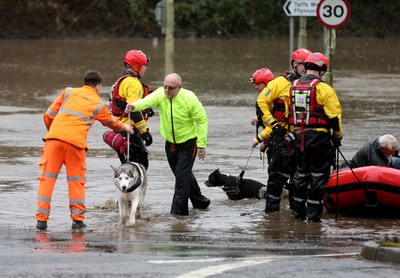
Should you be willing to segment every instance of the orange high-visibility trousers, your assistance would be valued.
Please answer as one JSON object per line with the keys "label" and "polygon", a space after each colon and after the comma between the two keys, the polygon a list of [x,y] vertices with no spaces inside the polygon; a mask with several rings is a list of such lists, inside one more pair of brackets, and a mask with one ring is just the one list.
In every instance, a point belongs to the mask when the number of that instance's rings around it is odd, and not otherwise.
{"label": "orange high-visibility trousers", "polygon": [[84,214],[86,209],[85,202],[85,186],[86,182],[85,178],[86,168],[86,156],[85,149],[80,148],[65,142],[58,140],[46,140],[42,152],[42,154],[39,165],[39,173],[38,178],[40,182],[38,190],[38,207],[36,213],[36,219],[42,221],[47,221],[50,214],[52,193],[59,173],[63,164],[65,165],[67,177],[69,204],[72,220],[84,220],[85,218]]}

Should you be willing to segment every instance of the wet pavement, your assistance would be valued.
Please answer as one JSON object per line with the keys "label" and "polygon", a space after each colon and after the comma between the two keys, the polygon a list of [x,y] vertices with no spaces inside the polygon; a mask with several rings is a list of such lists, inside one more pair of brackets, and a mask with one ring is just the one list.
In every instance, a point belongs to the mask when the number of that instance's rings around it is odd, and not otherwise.
{"label": "wet pavement", "polygon": [[[255,200],[229,201],[221,188],[208,188],[203,184],[209,173],[218,168],[223,172],[238,175],[250,157],[244,176],[264,182],[267,175],[263,170],[258,150],[251,151],[249,144],[254,131],[248,123],[253,111],[245,107],[220,107],[206,106],[210,124],[208,155],[204,162],[196,161],[194,169],[203,193],[211,199],[211,206],[204,211],[191,208],[189,217],[174,217],[169,214],[173,191],[174,181],[165,158],[162,141],[158,132],[157,117],[149,122],[155,141],[150,149],[149,185],[142,217],[135,227],[127,228],[118,224],[118,210],[113,201],[114,193],[111,166],[119,163],[112,150],[102,142],[103,126],[95,124],[89,135],[87,185],[87,220],[88,228],[80,232],[72,232],[69,218],[65,174],[61,172],[53,195],[51,216],[47,232],[36,232],[35,219],[37,181],[35,177],[42,144],[40,138],[44,132],[39,111],[21,109],[20,113],[7,114],[4,108],[0,120],[7,137],[18,134],[18,143],[2,140],[1,183],[2,204],[0,242],[0,271],[7,277],[65,277],[107,277],[111,276],[168,277],[241,277],[253,275],[257,277],[301,277],[306,275],[312,277],[371,277],[378,274],[382,277],[392,277],[399,274],[399,269],[396,265],[377,263],[357,259],[365,242],[378,239],[386,234],[399,233],[398,218],[356,218],[341,214],[336,221],[336,214],[325,212],[322,223],[306,223],[292,218],[285,198],[280,213],[264,214],[265,200]],[[222,126],[230,126],[243,131],[235,136],[225,136],[226,132]],[[232,112],[241,119],[232,124],[230,118],[222,116]],[[6,157],[12,149],[18,150],[16,157]],[[16,128],[4,128],[6,122],[12,122]],[[29,111],[29,122],[24,114]]]}
{"label": "wet pavement", "polygon": [[[3,277],[215,277],[377,277],[398,277],[400,273],[399,265],[359,259],[358,255],[367,241],[375,242],[385,236],[400,234],[399,215],[356,215],[324,213],[322,223],[309,223],[293,220],[284,198],[280,213],[264,215],[264,200],[230,201],[220,188],[208,188],[204,184],[209,174],[217,168],[232,175],[239,175],[249,160],[244,176],[265,183],[267,179],[266,164],[261,162],[258,150],[252,151],[250,147],[255,130],[249,123],[254,111],[254,100],[258,94],[253,92],[247,76],[253,72],[235,72],[236,66],[219,57],[222,48],[233,45],[217,41],[215,59],[226,68],[223,72],[233,72],[232,80],[220,75],[208,77],[205,71],[199,72],[197,84],[192,77],[184,86],[193,87],[200,91],[199,97],[205,105],[209,120],[209,136],[206,161],[196,161],[194,171],[204,195],[211,199],[211,205],[206,211],[190,209],[188,217],[174,217],[169,214],[174,187],[174,179],[164,155],[164,143],[158,131],[158,116],[148,121],[155,142],[150,147],[149,185],[143,215],[135,227],[127,228],[118,224],[118,210],[113,201],[114,191],[112,165],[117,166],[119,161],[114,152],[102,141],[103,127],[97,122],[89,133],[87,160],[87,230],[72,233],[68,205],[65,171],[61,172],[53,195],[51,216],[47,232],[36,232],[35,219],[37,185],[37,166],[43,144],[41,139],[45,132],[42,115],[49,104],[63,86],[80,83],[82,73],[91,65],[85,56],[72,59],[85,49],[106,53],[98,47],[100,43],[66,42],[69,48],[63,69],[58,69],[48,57],[58,58],[63,48],[56,42],[54,48],[51,42],[31,42],[38,53],[36,57],[29,52],[21,54],[9,44],[6,50],[13,53],[3,57],[1,71],[4,101],[0,107],[0,191],[2,200],[0,214],[0,272]],[[342,103],[344,119],[344,139],[341,151],[348,160],[369,137],[389,132],[400,138],[398,131],[400,101],[398,97],[400,73],[391,63],[387,63],[395,72],[384,71],[385,55],[377,68],[356,70],[337,65],[334,86]],[[207,65],[199,58],[211,48],[206,41],[190,45],[196,54],[186,59],[196,59],[196,66],[203,70]],[[29,74],[25,80],[18,79],[16,73],[25,58],[38,60],[28,66]],[[146,81],[156,87],[162,79],[160,69],[154,68],[157,75],[150,75]],[[109,84],[117,70],[106,70],[103,64],[101,69]],[[185,75],[194,69],[183,67],[177,70]],[[226,50],[227,56],[236,55],[240,49]],[[99,56],[109,65],[115,62],[109,57]],[[105,84],[103,94],[105,101],[110,87]],[[263,52],[258,49],[250,49],[261,56]],[[162,58],[155,56],[153,67]],[[139,46],[146,46],[148,42],[138,42]],[[179,59],[185,59],[184,48]],[[347,51],[353,51],[349,44]],[[235,80],[239,75],[243,80]],[[110,55],[117,56],[112,50]]]}

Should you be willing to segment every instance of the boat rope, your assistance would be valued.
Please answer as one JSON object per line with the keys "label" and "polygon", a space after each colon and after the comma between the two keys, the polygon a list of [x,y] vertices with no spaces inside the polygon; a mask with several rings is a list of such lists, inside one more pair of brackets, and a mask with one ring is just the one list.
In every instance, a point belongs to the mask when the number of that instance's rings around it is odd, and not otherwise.
{"label": "boat rope", "polygon": [[[369,192],[366,190],[366,186],[359,180],[356,174],[340,150],[339,147],[336,147],[338,152],[341,155],[345,162],[348,167],[349,168],[359,184],[362,188],[364,192],[366,200],[365,205],[368,206],[377,206],[377,204],[376,197],[374,197],[369,193],[373,193],[374,192]],[[338,207],[338,205],[336,201],[336,207]],[[337,201],[339,200],[335,200]]]}

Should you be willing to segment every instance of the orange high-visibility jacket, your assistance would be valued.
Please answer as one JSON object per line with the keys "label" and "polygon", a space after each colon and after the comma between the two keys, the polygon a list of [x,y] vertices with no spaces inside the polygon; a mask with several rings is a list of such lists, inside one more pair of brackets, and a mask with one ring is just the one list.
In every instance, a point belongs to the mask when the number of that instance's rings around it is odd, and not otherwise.
{"label": "orange high-visibility jacket", "polygon": [[79,148],[87,148],[87,138],[88,132],[95,120],[98,120],[101,124],[119,132],[124,130],[124,126],[118,119],[113,116],[101,99],[93,87],[86,85],[80,88],[66,88],[52,103],[44,115],[44,121],[47,128],[48,132],[43,139],[57,139],[71,144]]}

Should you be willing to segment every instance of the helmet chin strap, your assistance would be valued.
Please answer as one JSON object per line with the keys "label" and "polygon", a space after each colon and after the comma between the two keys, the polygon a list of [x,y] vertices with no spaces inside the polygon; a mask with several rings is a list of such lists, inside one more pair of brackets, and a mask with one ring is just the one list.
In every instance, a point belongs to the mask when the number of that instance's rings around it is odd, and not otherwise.
{"label": "helmet chin strap", "polygon": [[139,73],[134,71],[133,69],[129,67],[130,68],[126,68],[126,73],[132,75],[134,77],[138,77],[140,79]]}

